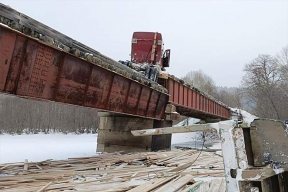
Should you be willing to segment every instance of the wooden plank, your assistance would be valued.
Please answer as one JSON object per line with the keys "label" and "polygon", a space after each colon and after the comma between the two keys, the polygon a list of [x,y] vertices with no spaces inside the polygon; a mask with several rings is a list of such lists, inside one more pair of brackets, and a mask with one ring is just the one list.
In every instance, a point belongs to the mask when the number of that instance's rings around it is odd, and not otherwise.
{"label": "wooden plank", "polygon": [[36,164],[35,166],[39,169],[43,169],[38,165]]}
{"label": "wooden plank", "polygon": [[28,159],[25,159],[24,168],[25,171],[29,170],[28,169]]}
{"label": "wooden plank", "polygon": [[170,182],[159,189],[154,192],[174,192],[178,190],[186,184],[190,182],[191,182],[195,181],[193,180],[193,176],[191,175],[185,175],[185,176],[178,178],[180,179],[174,180],[171,182]]}
{"label": "wooden plank", "polygon": [[147,192],[153,190],[162,185],[170,181],[176,177],[176,175],[174,175],[174,176],[166,178],[154,179],[150,181],[143,185],[141,185],[130,190],[127,192]]}
{"label": "wooden plank", "polygon": [[134,130],[130,132],[135,136],[144,136],[153,135],[170,134],[175,133],[194,132],[213,132],[217,131],[215,128],[208,124],[202,124],[198,125],[183,126],[175,127],[169,127],[152,129]]}
{"label": "wooden plank", "polygon": [[225,178],[222,178],[222,180],[221,184],[219,188],[219,192],[226,192],[226,182]]}
{"label": "wooden plank", "polygon": [[44,186],[38,190],[36,191],[38,192],[42,192],[49,187],[52,183],[53,182],[50,182],[48,183]]}
{"label": "wooden plank", "polygon": [[118,170],[121,169],[127,165],[129,164],[127,163],[122,163],[122,164],[118,166],[115,168],[114,169],[114,170]]}
{"label": "wooden plank", "polygon": [[2,167],[1,166],[0,171],[5,169],[10,166],[8,165],[6,165]]}
{"label": "wooden plank", "polygon": [[202,184],[205,182],[202,181],[197,181],[197,182],[188,187],[183,190],[182,191],[182,192],[186,192],[193,191]]}
{"label": "wooden plank", "polygon": [[199,185],[199,187],[197,191],[198,192],[205,192],[209,191],[209,182],[204,182],[203,184]]}
{"label": "wooden plank", "polygon": [[223,183],[225,183],[224,179],[214,179],[213,181],[212,179],[210,186],[209,191],[218,192],[224,192],[223,189]]}

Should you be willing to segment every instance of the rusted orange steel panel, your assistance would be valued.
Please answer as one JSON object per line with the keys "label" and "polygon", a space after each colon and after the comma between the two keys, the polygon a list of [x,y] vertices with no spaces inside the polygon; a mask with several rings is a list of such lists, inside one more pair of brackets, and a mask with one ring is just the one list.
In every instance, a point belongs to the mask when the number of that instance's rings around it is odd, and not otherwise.
{"label": "rusted orange steel panel", "polygon": [[213,99],[213,98],[194,88],[184,84],[181,82],[169,77],[166,82],[166,86],[170,95],[169,99],[169,103],[171,103],[175,105],[178,112],[182,115],[203,119],[217,119],[217,118],[225,120],[226,119],[230,119],[231,114],[229,108],[223,104]]}
{"label": "rusted orange steel panel", "polygon": [[108,111],[156,119],[163,119],[166,105],[168,101],[168,95],[153,89],[145,85],[97,65],[76,57],[59,49],[47,45],[37,40],[4,26],[0,25],[0,91],[21,96],[42,99],[59,102],[95,108]]}

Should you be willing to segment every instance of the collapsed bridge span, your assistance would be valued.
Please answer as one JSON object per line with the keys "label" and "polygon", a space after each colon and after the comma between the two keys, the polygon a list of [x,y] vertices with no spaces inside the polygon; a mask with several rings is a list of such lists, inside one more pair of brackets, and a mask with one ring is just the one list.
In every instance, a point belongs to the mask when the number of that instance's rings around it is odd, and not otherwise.
{"label": "collapsed bridge span", "polygon": [[[145,54],[150,56],[146,69],[149,73],[144,75],[131,66],[140,65],[131,61],[132,65],[126,66],[75,40],[7,6],[0,4],[0,92],[11,94],[27,98],[48,101],[52,101],[99,109],[109,114],[101,118],[98,146],[100,151],[105,151],[107,146],[114,150],[120,149],[114,146],[135,146],[134,150],[141,148],[141,150],[154,150],[170,147],[171,136],[148,136],[138,143],[130,133],[132,125],[141,123],[150,127],[166,127],[171,125],[175,115],[183,115],[208,120],[214,119],[221,120],[230,119],[230,108],[194,87],[171,75],[160,76],[164,67],[169,67],[170,50],[166,50],[165,55],[161,53],[162,39],[161,33],[147,32],[136,33],[140,36],[135,36],[132,40],[134,54]],[[141,41],[141,34],[145,36],[145,49],[143,53]],[[169,110],[169,106],[175,106],[176,110]],[[153,70],[153,79],[150,75]],[[141,125],[136,127],[141,130]]]}

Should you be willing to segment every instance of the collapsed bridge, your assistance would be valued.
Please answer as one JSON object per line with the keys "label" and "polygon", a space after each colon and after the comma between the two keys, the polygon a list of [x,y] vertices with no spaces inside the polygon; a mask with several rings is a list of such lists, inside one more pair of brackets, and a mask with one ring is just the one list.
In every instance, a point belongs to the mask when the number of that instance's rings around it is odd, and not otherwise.
{"label": "collapsed bridge", "polygon": [[[159,78],[156,82],[144,77],[138,72],[88,47],[13,9],[0,3],[0,92],[37,100],[52,101],[94,108],[107,112],[101,117],[98,146],[98,151],[126,149],[130,146],[135,146],[131,150],[139,149],[144,150],[153,150],[170,147],[171,135],[147,137],[140,141],[132,136],[130,132],[132,128],[138,129],[142,127],[161,127],[171,125],[173,120],[178,114],[208,120],[224,120],[230,118],[230,108],[194,87],[169,74],[164,78]],[[159,42],[155,37],[154,41],[156,48]],[[176,110],[172,110],[174,106]]]}

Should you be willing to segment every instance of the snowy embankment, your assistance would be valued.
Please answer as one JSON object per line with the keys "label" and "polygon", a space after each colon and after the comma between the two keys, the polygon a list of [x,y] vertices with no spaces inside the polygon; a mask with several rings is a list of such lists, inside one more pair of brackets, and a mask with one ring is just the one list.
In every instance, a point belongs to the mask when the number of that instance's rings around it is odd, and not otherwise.
{"label": "snowy embankment", "polygon": [[[258,118],[258,117],[251,114],[246,111],[240,109],[234,108],[230,108],[232,112],[232,114],[237,115],[237,116],[241,115],[243,119],[243,123],[244,122],[248,123],[249,126],[250,124],[253,120]],[[233,116],[232,117],[233,119]]]}

